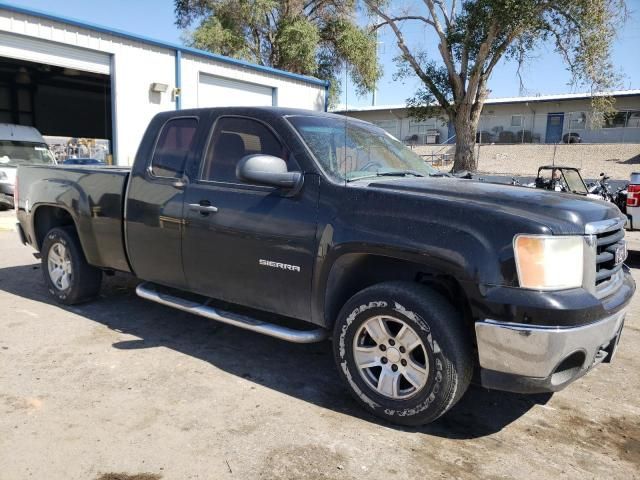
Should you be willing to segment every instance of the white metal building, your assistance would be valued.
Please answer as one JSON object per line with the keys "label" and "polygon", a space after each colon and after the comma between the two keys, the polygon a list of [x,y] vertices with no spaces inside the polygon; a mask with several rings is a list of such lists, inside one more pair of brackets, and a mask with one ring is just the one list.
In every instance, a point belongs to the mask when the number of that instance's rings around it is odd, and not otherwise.
{"label": "white metal building", "polygon": [[158,112],[174,109],[201,107],[252,105],[256,106],[270,105],[326,111],[328,83],[321,80],[253,64],[190,48],[163,42],[104,27],[0,2],[0,123],[15,123],[36,126],[45,136],[80,137],[108,140],[116,163],[126,165],[132,162],[140,140],[149,120]]}

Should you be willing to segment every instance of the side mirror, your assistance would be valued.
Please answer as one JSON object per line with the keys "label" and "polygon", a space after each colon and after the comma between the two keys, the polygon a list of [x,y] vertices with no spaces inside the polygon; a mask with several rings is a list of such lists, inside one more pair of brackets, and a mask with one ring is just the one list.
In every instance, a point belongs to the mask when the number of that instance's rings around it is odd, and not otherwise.
{"label": "side mirror", "polygon": [[276,187],[286,189],[298,189],[301,185],[303,177],[300,172],[288,172],[286,163],[283,159],[270,155],[254,154],[243,157],[238,164],[236,170],[236,176],[242,181],[256,184]]}

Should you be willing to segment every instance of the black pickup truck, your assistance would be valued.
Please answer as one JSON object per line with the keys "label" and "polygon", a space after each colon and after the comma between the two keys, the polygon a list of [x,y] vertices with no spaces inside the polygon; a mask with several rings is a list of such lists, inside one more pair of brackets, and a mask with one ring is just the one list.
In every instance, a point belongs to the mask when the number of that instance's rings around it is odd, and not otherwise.
{"label": "black pickup truck", "polygon": [[432,422],[459,401],[473,377],[486,387],[518,392],[557,391],[614,355],[635,285],[625,264],[624,218],[614,205],[577,196],[443,176],[386,132],[368,123],[334,115],[279,108],[213,108],[160,113],[150,122],[132,168],[21,166],[18,173],[17,210],[21,240],[40,252],[45,282],[52,295],[65,305],[85,301],[97,295],[103,272],[130,272],[142,280],[137,289],[138,296],[178,309],[293,342],[315,342],[332,336],[338,372],[355,398],[374,414],[396,423],[414,425]]}

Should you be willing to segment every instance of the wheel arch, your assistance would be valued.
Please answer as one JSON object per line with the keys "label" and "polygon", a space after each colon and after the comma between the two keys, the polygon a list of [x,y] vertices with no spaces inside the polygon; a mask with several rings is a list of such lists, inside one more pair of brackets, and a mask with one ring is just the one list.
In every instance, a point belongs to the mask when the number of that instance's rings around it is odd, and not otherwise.
{"label": "wheel arch", "polygon": [[45,236],[52,228],[61,227],[73,226],[77,232],[78,230],[76,221],[73,215],[67,208],[58,205],[40,204],[34,207],[32,214],[32,225],[34,236],[34,240],[38,250],[41,250]]}
{"label": "wheel arch", "polygon": [[443,295],[464,315],[465,322],[472,326],[471,311],[467,296],[459,281],[462,266],[451,265],[451,268],[444,268],[436,262],[426,262],[400,254],[393,255],[370,252],[349,252],[341,255],[333,262],[326,278],[325,287],[320,296],[322,303],[322,319],[327,328],[331,328],[334,324],[340,310],[349,299],[361,290],[376,284],[393,281],[405,281],[429,286]]}

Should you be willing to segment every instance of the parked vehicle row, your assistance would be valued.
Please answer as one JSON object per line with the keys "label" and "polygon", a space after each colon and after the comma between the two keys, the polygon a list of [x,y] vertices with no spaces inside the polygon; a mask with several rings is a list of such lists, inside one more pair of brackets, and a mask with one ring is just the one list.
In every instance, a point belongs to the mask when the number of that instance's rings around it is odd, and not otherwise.
{"label": "parked vehicle row", "polygon": [[431,422],[445,413],[462,397],[473,377],[487,388],[521,392],[559,391],[598,364],[612,361],[635,285],[625,264],[624,218],[616,206],[575,195],[563,195],[442,175],[401,143],[372,124],[330,114],[267,107],[198,109],[162,113],[153,118],[142,140],[132,168],[79,166],[20,166],[16,201],[21,239],[39,252],[45,281],[51,295],[64,305],[86,301],[98,295],[103,271],[128,271],[142,280],[136,293],[147,300],[289,341],[305,343],[332,337],[337,368],[348,390],[370,412],[392,422],[411,426]]}
{"label": "parked vehicle row", "polygon": [[626,227],[633,230],[640,227],[640,174],[631,174],[631,183],[614,188],[609,184],[610,177],[604,173],[600,174],[599,179],[586,184],[582,177],[579,168],[554,165],[540,166],[537,175],[533,182],[523,184],[518,178],[512,177],[511,184],[517,186],[523,186],[559,192],[571,193],[609,202],[615,204],[627,218]]}

